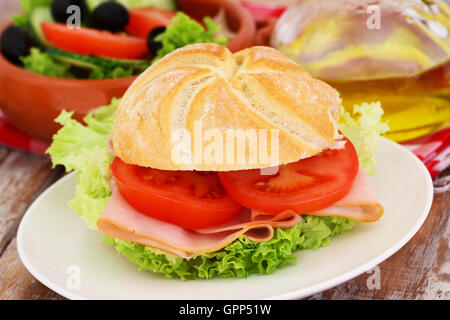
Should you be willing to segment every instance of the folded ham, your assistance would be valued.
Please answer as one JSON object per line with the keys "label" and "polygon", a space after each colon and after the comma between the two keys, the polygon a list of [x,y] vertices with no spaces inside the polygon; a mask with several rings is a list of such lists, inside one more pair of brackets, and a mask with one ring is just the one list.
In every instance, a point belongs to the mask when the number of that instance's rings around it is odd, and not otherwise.
{"label": "folded ham", "polygon": [[[98,228],[102,233],[112,237],[135,242],[171,253],[190,260],[195,255],[218,251],[243,235],[254,241],[261,242],[272,239],[274,232],[274,228],[288,228],[296,225],[301,219],[300,215],[290,210],[285,211],[275,216],[245,209],[234,219],[223,225],[201,230],[188,230],[178,226],[143,215],[130,206],[112,183],[112,195],[105,209],[97,223]],[[365,222],[378,220],[383,213],[383,207],[379,204],[366,174],[360,169],[349,194],[331,207],[309,214],[325,216],[337,216]]]}
{"label": "folded ham", "polygon": [[361,168],[360,168],[350,191],[346,196],[334,204],[334,205],[316,212],[307,213],[311,215],[324,216],[333,216],[342,217],[358,221],[359,222],[374,222],[380,219],[383,214],[384,209],[380,203],[378,202],[376,194],[365,171]]}
{"label": "folded ham", "polygon": [[260,242],[269,240],[273,237],[274,227],[286,228],[294,226],[300,221],[301,217],[292,211],[286,211],[275,216],[271,215],[256,214],[247,209],[238,214],[236,218],[223,225],[207,229],[193,231],[143,215],[130,206],[113,184],[112,186],[113,192],[111,198],[97,224],[100,231],[109,236],[139,243],[166,251],[187,259],[197,254],[212,252],[220,250],[244,234],[254,241]]}

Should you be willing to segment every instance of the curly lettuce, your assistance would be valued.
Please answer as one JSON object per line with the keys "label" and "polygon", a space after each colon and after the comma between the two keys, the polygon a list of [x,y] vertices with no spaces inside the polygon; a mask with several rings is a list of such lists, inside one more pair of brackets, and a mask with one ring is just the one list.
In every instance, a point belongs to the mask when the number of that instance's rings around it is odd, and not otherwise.
{"label": "curly lettuce", "polygon": [[53,59],[51,55],[45,52],[42,52],[38,47],[32,47],[29,55],[20,58],[23,64],[23,68],[31,72],[39,74],[53,77],[66,78],[73,78],[69,70],[71,68],[70,64],[60,61]]}
{"label": "curly lettuce", "polygon": [[118,99],[113,99],[111,105],[96,110],[95,114],[91,113],[84,118],[85,126],[72,118],[73,112],[64,111],[57,117],[55,121],[63,126],[53,138],[53,142],[47,151],[51,156],[54,165],[60,164],[64,166],[67,172],[75,170],[78,182],[75,198],[70,201],[68,205],[73,210],[84,220],[89,228],[93,229],[97,229],[96,223],[111,195],[111,190],[109,185],[110,173],[109,166],[113,159],[108,147],[108,140],[113,128],[115,111],[121,101]]}
{"label": "curly lettuce", "polygon": [[106,69],[96,68],[92,70],[89,76],[89,79],[114,79],[124,77],[128,77],[132,76],[136,74],[135,70],[132,67],[128,68],[119,67],[115,67],[115,68],[110,70]]}
{"label": "curly lettuce", "polygon": [[358,154],[359,161],[361,165],[369,175],[376,174],[376,168],[375,170],[376,163],[375,152],[378,146],[379,136],[387,132],[389,128],[386,123],[381,122],[381,118],[384,113],[380,102],[375,102],[371,103],[364,103],[360,105],[354,105],[352,113],[347,112],[342,106],[341,111],[340,121],[338,125],[340,131],[353,143]]}
{"label": "curly lettuce", "polygon": [[[296,261],[295,252],[299,250],[315,249],[329,245],[332,237],[350,230],[355,226],[356,222],[348,219],[336,217],[324,217],[303,215],[300,223],[289,229],[276,229],[273,239],[260,243],[249,240],[246,236],[242,236],[226,247],[216,252],[199,255],[190,260],[184,259],[168,253],[133,242],[104,236],[104,242],[114,247],[118,253],[124,256],[140,270],[148,270],[162,274],[166,277],[186,280],[195,279],[209,279],[215,277],[247,277],[252,274],[269,274]],[[69,205],[86,223],[89,228],[97,230],[96,223],[111,195],[109,166],[113,158],[108,147],[108,141],[112,131],[115,112],[121,100],[114,99],[111,105],[99,109],[84,118],[85,125],[73,119],[71,112],[63,111],[56,121],[64,127],[55,135],[52,145],[47,151],[51,156],[53,165],[63,165],[67,171],[75,170],[78,181],[75,198],[70,201]],[[356,118],[344,113],[340,126],[341,132],[352,134],[361,159],[365,161],[362,165],[368,169],[369,157],[373,157],[372,149],[358,143],[356,139],[361,139],[363,134],[367,134],[371,137],[377,137],[383,125],[380,123],[379,112],[366,110],[363,106],[363,110],[356,108],[357,115],[365,119]],[[360,142],[367,141],[375,145],[372,140],[365,139]],[[369,121],[372,116],[373,124]],[[374,108],[379,107],[375,103]]]}
{"label": "curly lettuce", "polygon": [[[29,55],[21,57],[20,59],[23,64],[23,68],[28,71],[39,74],[51,77],[66,78],[75,78],[72,65],[59,58],[55,58],[53,54],[43,51],[36,47],[32,47]],[[132,67],[124,67],[104,68],[97,66],[90,70],[86,69],[84,73],[85,77],[78,76],[78,78],[98,79],[96,80],[105,79],[112,79],[136,75],[137,71]]]}
{"label": "curly lettuce", "polygon": [[293,254],[299,250],[318,248],[329,245],[331,237],[352,229],[356,222],[343,218],[309,216],[305,215],[300,223],[290,229],[276,229],[274,236],[270,241],[260,243],[249,240],[246,236],[242,236],[223,249],[212,253],[199,255],[189,261],[133,242],[105,237],[105,242],[115,247],[117,251],[130,261],[138,266],[138,270],[147,270],[164,275],[168,278],[178,278],[184,280],[236,277],[245,278],[252,274],[259,274],[263,275],[270,274],[290,263],[295,263],[296,258]]}
{"label": "curly lettuce", "polygon": [[164,32],[158,35],[155,40],[162,43],[162,48],[158,51],[156,56],[152,62],[155,62],[163,57],[167,54],[187,45],[197,43],[214,43],[225,46],[228,42],[227,36],[221,35],[217,35],[217,32],[221,30],[221,26],[213,22],[213,21],[210,17],[206,17],[203,19],[206,29],[200,24],[182,12],[178,12]]}
{"label": "curly lettuce", "polygon": [[161,9],[174,10],[178,9],[177,8],[177,4],[175,0],[156,1],[154,0],[114,0],[119,3],[130,9],[136,8],[153,7]]}

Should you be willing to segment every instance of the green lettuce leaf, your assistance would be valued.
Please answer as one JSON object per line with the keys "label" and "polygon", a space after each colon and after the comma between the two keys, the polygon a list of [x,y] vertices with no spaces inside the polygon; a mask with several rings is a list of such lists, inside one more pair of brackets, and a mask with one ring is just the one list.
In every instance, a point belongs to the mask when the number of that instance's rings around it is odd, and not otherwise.
{"label": "green lettuce leaf", "polygon": [[177,5],[176,0],[163,0],[165,1],[157,0],[117,0],[115,1],[122,4],[126,7],[130,9],[136,8],[153,7],[161,9],[173,10],[177,10]]}
{"label": "green lettuce leaf", "polygon": [[51,4],[53,0],[20,0],[21,8],[24,13],[28,15],[32,12],[34,8],[42,6],[45,6],[50,7]]}
{"label": "green lettuce leaf", "polygon": [[[38,47],[34,47],[30,49],[30,54],[21,58],[24,69],[34,73],[52,77],[65,78],[74,78],[74,76],[71,64],[55,56],[51,53],[41,51]],[[86,76],[78,78],[101,79],[112,79],[132,76],[138,73],[133,67],[125,68],[121,67],[105,68],[99,66],[87,71]]]}
{"label": "green lettuce leaf", "polygon": [[[350,230],[355,226],[356,222],[348,219],[336,217],[324,217],[303,215],[300,223],[289,229],[276,229],[273,239],[262,243],[253,242],[244,235],[226,247],[216,252],[196,256],[190,260],[183,259],[174,255],[136,243],[104,236],[104,242],[114,247],[118,253],[124,256],[131,262],[137,265],[138,270],[149,270],[169,278],[190,279],[209,279],[213,277],[247,277],[252,274],[269,274],[296,261],[295,252],[299,250],[315,249],[329,245],[331,238]],[[87,226],[95,230],[97,222],[111,194],[109,183],[110,176],[109,165],[113,160],[108,147],[108,140],[112,132],[115,112],[120,100],[114,99],[111,105],[99,109],[93,114],[89,114],[84,120],[86,126],[74,120],[71,113],[65,111],[55,120],[64,126],[54,137],[52,145],[47,151],[51,156],[53,165],[64,165],[67,171],[76,170],[78,182],[75,198],[68,205],[86,222]],[[369,110],[365,107],[355,109],[356,118],[344,112],[340,128],[344,134],[350,133],[352,141],[361,142],[355,144],[361,160],[370,163],[374,162],[372,148],[368,154],[366,148],[362,141],[374,142],[361,136],[364,132],[370,134],[372,140],[384,127],[380,122],[380,118],[370,114],[379,115],[379,105],[375,104],[375,110]]]}
{"label": "green lettuce leaf", "polygon": [[21,14],[15,15],[12,20],[14,25],[21,28],[28,29],[30,21],[30,16],[33,10],[37,7],[45,6],[46,7],[50,7],[52,0],[20,0],[20,2],[21,8],[23,13]]}
{"label": "green lettuce leaf", "polygon": [[93,69],[90,74],[89,77],[91,79],[113,79],[117,78],[133,76],[136,72],[135,71],[132,67],[128,68],[119,67],[115,67],[115,68],[110,70],[99,68]]}
{"label": "green lettuce leaf", "polygon": [[28,31],[29,27],[29,24],[28,17],[23,14],[17,14],[19,15],[14,15],[12,18],[12,22],[14,26],[21,28]]}
{"label": "green lettuce leaf", "polygon": [[197,256],[189,261],[143,245],[128,241],[104,237],[104,242],[114,246],[119,253],[138,266],[138,270],[149,270],[156,273],[164,274],[166,278],[178,278],[184,280],[199,279],[210,279],[214,277],[226,278],[231,277],[247,277],[252,274],[259,274],[263,275],[272,273],[288,264],[296,263],[296,258],[293,254],[299,250],[318,248],[329,245],[331,237],[351,229],[357,222],[342,218],[303,216],[303,220],[294,227],[287,229],[276,229],[273,238],[267,242],[259,243],[249,240],[246,236],[242,236],[237,240],[223,249],[212,253]]}
{"label": "green lettuce leaf", "polygon": [[109,166],[113,159],[108,147],[108,140],[113,128],[115,111],[121,101],[118,99],[113,99],[111,105],[96,110],[95,114],[89,114],[84,118],[85,126],[72,118],[73,112],[69,112],[63,111],[55,121],[63,126],[53,138],[53,142],[47,152],[51,155],[52,159],[53,165],[64,165],[67,172],[75,170],[77,176],[78,184],[76,188],[76,197],[69,202],[69,207],[75,211],[86,223],[89,228],[93,229],[97,229],[96,223],[102,212],[111,194],[111,190],[109,185],[110,175]]}
{"label": "green lettuce leaf", "polygon": [[89,11],[92,12],[101,4],[105,2],[109,2],[111,0],[86,0],[86,4]]}
{"label": "green lettuce leaf", "polygon": [[53,59],[51,55],[47,53],[43,52],[37,47],[32,47],[28,56],[21,57],[21,61],[23,62],[23,68],[31,72],[47,76],[62,78],[71,78],[74,77],[70,74],[69,70],[71,66],[67,63]]}
{"label": "green lettuce leaf", "polygon": [[164,32],[157,36],[154,40],[162,42],[162,48],[158,50],[157,55],[152,62],[155,62],[163,57],[167,54],[187,45],[197,43],[214,43],[225,46],[228,42],[228,39],[223,35],[215,35],[220,30],[221,26],[214,23],[210,17],[205,17],[203,21],[206,27],[206,30],[201,24],[190,18],[185,14],[179,11],[176,16],[172,18],[171,22]]}
{"label": "green lettuce leaf", "polygon": [[341,116],[339,125],[339,129],[353,144],[357,150],[359,161],[361,165],[369,175],[377,173],[375,168],[376,164],[375,152],[378,146],[379,136],[387,132],[389,128],[386,123],[381,122],[381,117],[384,113],[382,108],[380,102],[374,102],[372,103],[364,103],[360,105],[354,105],[352,114],[348,112],[341,106]]}

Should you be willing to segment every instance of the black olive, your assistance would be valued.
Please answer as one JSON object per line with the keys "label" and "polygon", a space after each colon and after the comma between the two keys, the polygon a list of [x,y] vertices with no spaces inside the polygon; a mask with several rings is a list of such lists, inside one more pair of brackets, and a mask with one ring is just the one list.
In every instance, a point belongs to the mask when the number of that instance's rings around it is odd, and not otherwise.
{"label": "black olive", "polygon": [[92,23],[93,27],[98,29],[111,31],[112,32],[116,32],[123,31],[127,25],[129,21],[129,13],[126,7],[119,3],[111,2],[106,2],[99,5],[94,11],[92,15]]}
{"label": "black olive", "polygon": [[67,23],[68,19],[73,15],[73,12],[68,13],[67,10],[69,6],[75,5],[79,7],[81,15],[80,19],[82,21],[86,18],[87,14],[87,8],[85,0],[53,0],[51,7],[51,11],[54,21],[62,23]]}
{"label": "black olive", "polygon": [[0,41],[1,51],[5,58],[11,62],[18,65],[23,65],[19,57],[26,56],[30,53],[30,49],[33,45],[33,41],[29,34],[24,30],[18,27],[11,26],[6,29],[2,32]]}
{"label": "black olive", "polygon": [[162,43],[158,41],[155,41],[155,38],[160,34],[164,32],[165,32],[166,28],[165,26],[160,26],[151,30],[148,35],[147,40],[147,45],[148,47],[150,52],[155,56],[156,56],[158,51],[162,48]]}

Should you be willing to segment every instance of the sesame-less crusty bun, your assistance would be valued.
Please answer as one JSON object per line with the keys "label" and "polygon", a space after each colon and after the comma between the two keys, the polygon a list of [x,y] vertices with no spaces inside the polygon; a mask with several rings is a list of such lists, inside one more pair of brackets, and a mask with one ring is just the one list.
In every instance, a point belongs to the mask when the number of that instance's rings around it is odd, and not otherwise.
{"label": "sesame-less crusty bun", "polygon": [[[222,171],[261,168],[293,162],[316,154],[327,148],[335,146],[339,134],[337,128],[340,100],[337,92],[324,82],[313,78],[297,64],[275,49],[267,47],[254,47],[232,54],[227,48],[213,44],[196,44],[181,48],[163,58],[141,74],[126,92],[118,109],[114,125],[113,142],[116,155],[126,163],[166,170],[183,170]],[[252,131],[256,134],[247,136],[259,139],[257,152],[254,141],[245,145],[245,161],[240,157],[237,139],[230,135],[229,141],[227,134]],[[267,155],[277,154],[276,158],[261,157],[254,157],[267,149]],[[222,142],[223,149],[216,146]]]}

